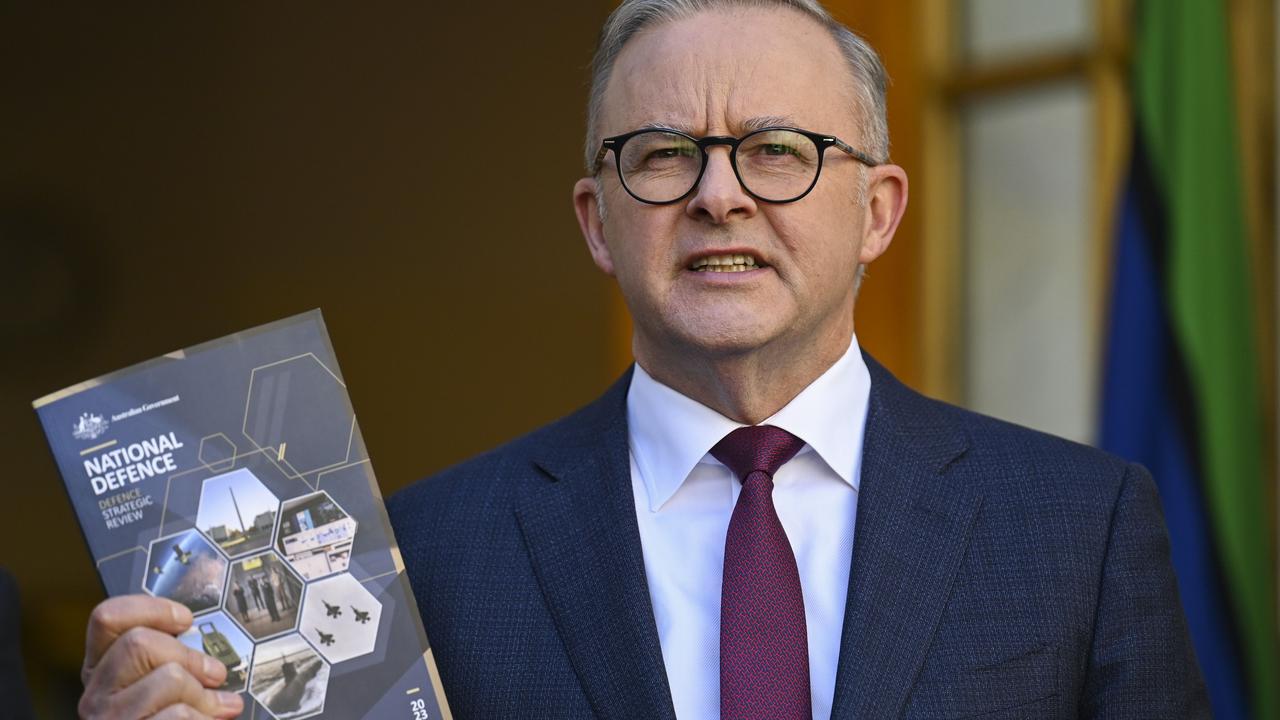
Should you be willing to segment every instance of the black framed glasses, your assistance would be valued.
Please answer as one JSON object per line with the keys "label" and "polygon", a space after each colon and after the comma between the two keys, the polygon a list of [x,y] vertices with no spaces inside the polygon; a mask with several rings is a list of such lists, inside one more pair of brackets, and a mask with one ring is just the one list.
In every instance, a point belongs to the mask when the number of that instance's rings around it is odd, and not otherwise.
{"label": "black framed glasses", "polygon": [[826,148],[836,147],[864,165],[875,167],[881,163],[833,136],[790,127],[765,127],[738,138],[727,136],[711,136],[699,138],[672,129],[648,128],[604,139],[595,160],[597,172],[607,152],[612,149],[620,181],[627,192],[639,202],[657,205],[674,203],[687,197],[699,183],[708,163],[708,148],[717,145],[729,145],[731,166],[744,190],[755,199],[772,203],[789,203],[801,199],[813,189],[821,172]]}

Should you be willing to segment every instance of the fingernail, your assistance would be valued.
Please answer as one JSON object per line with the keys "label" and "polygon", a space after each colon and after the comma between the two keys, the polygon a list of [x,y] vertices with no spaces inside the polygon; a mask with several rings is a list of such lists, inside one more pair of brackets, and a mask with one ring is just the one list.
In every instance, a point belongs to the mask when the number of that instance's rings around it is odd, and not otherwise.
{"label": "fingernail", "polygon": [[217,699],[222,709],[230,711],[232,710],[239,711],[242,707],[242,701],[239,694],[221,691],[217,691]]}
{"label": "fingernail", "polygon": [[210,656],[207,655],[203,657],[203,672],[208,677],[213,677],[217,674],[220,667],[222,667],[222,663]]}
{"label": "fingernail", "polygon": [[183,605],[176,603],[172,603],[170,607],[173,621],[176,625],[185,625],[190,623],[189,610]]}

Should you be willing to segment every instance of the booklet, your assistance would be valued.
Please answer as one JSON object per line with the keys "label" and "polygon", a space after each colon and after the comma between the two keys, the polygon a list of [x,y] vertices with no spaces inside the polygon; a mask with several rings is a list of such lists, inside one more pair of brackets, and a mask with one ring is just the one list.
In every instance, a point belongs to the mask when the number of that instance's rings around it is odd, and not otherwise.
{"label": "booklet", "polygon": [[246,718],[292,720],[300,718],[436,720],[450,716],[412,591],[320,312],[313,311],[180,351],[51,394],[33,402],[107,594],[146,593],[182,602],[195,614],[194,626],[179,639],[226,664],[225,690],[244,693]]}

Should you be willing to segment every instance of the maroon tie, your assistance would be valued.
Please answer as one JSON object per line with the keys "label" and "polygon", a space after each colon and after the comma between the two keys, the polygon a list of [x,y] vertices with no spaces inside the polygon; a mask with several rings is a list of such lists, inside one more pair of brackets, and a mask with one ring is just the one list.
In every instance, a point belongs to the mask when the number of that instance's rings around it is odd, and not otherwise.
{"label": "maroon tie", "polygon": [[774,720],[808,720],[812,718],[805,610],[796,559],[772,502],[773,474],[803,447],[804,441],[774,426],[742,427],[728,434],[710,452],[733,471],[743,485],[729,524],[726,540],[721,609],[720,664],[721,720],[769,719]]}

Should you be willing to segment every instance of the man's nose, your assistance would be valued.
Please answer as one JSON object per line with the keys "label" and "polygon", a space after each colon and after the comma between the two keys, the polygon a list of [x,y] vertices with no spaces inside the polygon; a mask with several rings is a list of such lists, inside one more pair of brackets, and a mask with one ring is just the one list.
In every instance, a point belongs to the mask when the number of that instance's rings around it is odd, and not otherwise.
{"label": "man's nose", "polygon": [[696,219],[707,219],[717,224],[726,222],[735,215],[749,217],[756,212],[756,202],[744,189],[734,172],[730,158],[730,149],[725,146],[714,146],[707,149],[707,165],[692,197],[686,207],[686,212]]}

